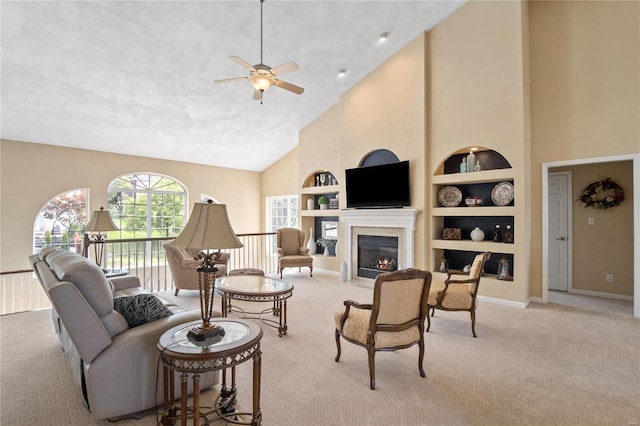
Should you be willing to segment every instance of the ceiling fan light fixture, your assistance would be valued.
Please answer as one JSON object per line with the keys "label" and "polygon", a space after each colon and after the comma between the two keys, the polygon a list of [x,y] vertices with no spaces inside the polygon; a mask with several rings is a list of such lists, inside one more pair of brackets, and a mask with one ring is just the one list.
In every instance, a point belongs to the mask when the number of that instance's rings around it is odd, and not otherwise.
{"label": "ceiling fan light fixture", "polygon": [[265,74],[255,73],[248,78],[250,82],[254,87],[257,90],[261,91],[265,91],[269,89],[275,82],[274,82],[273,78]]}

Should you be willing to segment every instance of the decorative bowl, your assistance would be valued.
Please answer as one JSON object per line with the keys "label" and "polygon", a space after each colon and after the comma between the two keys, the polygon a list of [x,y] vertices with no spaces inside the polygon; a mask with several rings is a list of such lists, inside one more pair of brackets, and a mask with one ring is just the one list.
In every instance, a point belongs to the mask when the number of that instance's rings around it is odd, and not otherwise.
{"label": "decorative bowl", "polygon": [[465,198],[465,204],[468,206],[481,206],[483,203],[483,201],[481,197],[469,197]]}

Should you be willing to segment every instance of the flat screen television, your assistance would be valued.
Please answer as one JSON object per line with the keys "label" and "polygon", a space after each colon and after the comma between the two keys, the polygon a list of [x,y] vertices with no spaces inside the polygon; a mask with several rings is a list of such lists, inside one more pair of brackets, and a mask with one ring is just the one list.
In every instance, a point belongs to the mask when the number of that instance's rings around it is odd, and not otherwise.
{"label": "flat screen television", "polygon": [[347,208],[396,208],[411,205],[410,196],[409,161],[398,162],[374,166],[349,169],[345,170]]}

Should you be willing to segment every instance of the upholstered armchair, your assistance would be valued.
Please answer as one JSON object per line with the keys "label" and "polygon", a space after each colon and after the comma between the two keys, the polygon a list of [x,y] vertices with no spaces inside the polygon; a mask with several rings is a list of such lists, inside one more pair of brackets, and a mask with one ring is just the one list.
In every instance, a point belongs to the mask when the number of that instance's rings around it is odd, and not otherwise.
{"label": "upholstered armchair", "polygon": [[[475,322],[476,298],[485,263],[491,255],[490,251],[476,255],[469,271],[465,272],[456,270],[451,270],[447,272],[447,278],[443,281],[434,281],[429,294],[428,303],[432,317],[437,309],[448,311],[468,311],[470,312],[473,337],[477,337],[475,330]],[[427,332],[429,331],[431,323],[431,317],[427,316],[428,321]],[[466,278],[458,279],[452,279],[453,276],[461,276]]]}
{"label": "upholstered armchair", "polygon": [[289,267],[298,267],[300,272],[302,267],[310,267],[310,275],[312,278],[313,264],[313,258],[309,254],[309,250],[304,246],[305,238],[304,232],[295,228],[282,228],[276,231],[278,262],[278,266],[281,279],[282,277],[283,269]]}
{"label": "upholstered armchair", "polygon": [[427,300],[431,282],[431,272],[415,269],[409,269],[383,273],[377,276],[374,283],[373,304],[361,304],[348,300],[344,302],[345,308],[335,314],[337,355],[334,361],[338,362],[341,355],[340,336],[347,341],[363,347],[367,350],[370,378],[370,389],[375,390],[375,355],[377,351],[394,351],[418,344],[419,348],[418,366],[421,377],[426,377],[423,367],[424,351],[424,328],[425,318],[428,314]]}
{"label": "upholstered armchair", "polygon": [[[197,267],[200,265],[200,261],[193,258],[199,253],[176,246],[168,242],[163,245],[170,270],[172,275],[175,288],[175,295],[178,295],[180,289],[190,289],[199,290],[199,280],[197,271]],[[215,262],[215,266],[219,269],[215,277],[227,276],[227,266],[230,256],[228,253],[221,253],[219,258]]]}

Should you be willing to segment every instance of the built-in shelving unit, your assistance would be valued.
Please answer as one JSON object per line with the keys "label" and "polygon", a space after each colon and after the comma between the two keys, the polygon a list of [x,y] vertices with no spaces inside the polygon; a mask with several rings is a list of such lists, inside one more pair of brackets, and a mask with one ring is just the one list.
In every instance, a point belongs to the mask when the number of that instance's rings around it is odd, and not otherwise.
{"label": "built-in shelving unit", "polygon": [[[317,170],[306,177],[300,190],[300,206],[301,226],[307,235],[309,234],[309,229],[313,229],[314,239],[317,240],[322,234],[322,222],[331,221],[338,222],[341,214],[338,198],[340,187],[336,178],[329,170]],[[339,262],[335,253],[335,247],[330,247],[330,256],[324,256],[322,247],[316,246],[317,253],[314,256],[314,267],[330,270],[339,271]],[[321,209],[317,201],[321,196],[325,196],[330,200],[330,204],[325,209]]]}
{"label": "built-in shelving unit", "polygon": [[[516,186],[513,170],[503,156],[495,151],[487,150],[475,154],[482,159],[484,170],[458,173],[458,166],[468,152],[453,154],[444,161],[439,173],[432,176],[431,181],[433,197],[431,211],[432,222],[430,247],[432,251],[432,270],[437,273],[442,256],[447,259],[450,269],[462,269],[466,265],[471,263],[475,255],[481,252],[489,251],[493,254],[485,267],[485,280],[503,283],[508,283],[512,280],[498,280],[496,276],[500,258],[505,257],[509,260],[510,272],[514,276],[514,256],[516,252],[516,245],[502,242],[493,242],[495,225],[500,225],[503,234],[507,224],[514,228],[517,215],[514,201],[506,206],[496,206],[491,201],[491,192],[493,187],[502,182],[509,182]],[[462,192],[462,201],[457,207],[443,207],[438,200],[438,191],[447,186],[454,186]],[[443,239],[443,228],[460,228],[461,239]],[[470,237],[470,233],[478,225],[485,233],[484,241],[473,241]],[[464,199],[470,196],[480,197],[484,201],[481,206],[467,206]]]}

